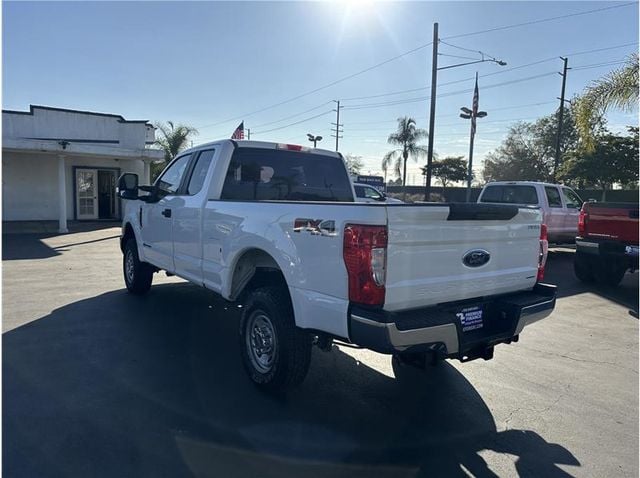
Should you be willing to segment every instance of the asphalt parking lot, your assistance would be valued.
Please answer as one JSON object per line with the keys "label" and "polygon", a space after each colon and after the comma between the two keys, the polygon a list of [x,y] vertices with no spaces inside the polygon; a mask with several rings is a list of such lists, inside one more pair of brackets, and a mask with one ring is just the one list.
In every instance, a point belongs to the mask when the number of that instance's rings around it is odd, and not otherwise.
{"label": "asphalt parking lot", "polygon": [[493,361],[447,362],[429,370],[396,379],[389,356],[336,346],[329,354],[315,349],[310,372],[303,386],[282,399],[261,395],[244,376],[236,340],[238,309],[206,291],[176,279],[157,275],[151,293],[139,299],[124,292],[117,227],[65,235],[6,235],[3,239],[3,375],[3,471],[5,477],[217,477],[334,476],[382,477],[501,476],[564,477],[638,476],[638,274],[628,275],[617,289],[584,286],[573,277],[571,249],[553,249],[549,256],[546,280],[559,286],[560,299],[552,316],[524,330],[518,344],[498,346]]}

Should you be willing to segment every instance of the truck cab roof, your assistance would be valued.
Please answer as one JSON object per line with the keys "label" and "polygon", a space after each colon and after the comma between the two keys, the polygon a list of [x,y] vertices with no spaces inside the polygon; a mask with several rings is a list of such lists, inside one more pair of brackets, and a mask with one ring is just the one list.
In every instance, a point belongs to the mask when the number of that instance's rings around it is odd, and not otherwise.
{"label": "truck cab roof", "polygon": [[197,145],[184,151],[185,153],[202,149],[207,147],[221,145],[227,143],[239,148],[251,148],[274,149],[287,150],[311,153],[312,154],[319,154],[342,158],[341,154],[337,152],[319,148],[308,147],[295,144],[280,143],[264,141],[222,139],[221,140],[213,141]]}

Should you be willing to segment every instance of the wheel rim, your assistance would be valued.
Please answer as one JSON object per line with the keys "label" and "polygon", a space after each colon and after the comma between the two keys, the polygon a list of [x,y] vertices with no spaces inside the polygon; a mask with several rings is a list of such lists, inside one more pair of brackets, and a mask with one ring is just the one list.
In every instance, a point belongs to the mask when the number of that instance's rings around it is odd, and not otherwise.
{"label": "wheel rim", "polygon": [[254,311],[251,315],[248,321],[246,331],[246,346],[248,355],[253,366],[256,370],[262,373],[268,373],[273,367],[277,352],[277,340],[273,324],[267,315],[261,311]]}
{"label": "wheel rim", "polygon": [[132,251],[128,250],[126,254],[125,259],[125,274],[126,278],[129,283],[133,283],[135,274],[135,264],[133,255]]}

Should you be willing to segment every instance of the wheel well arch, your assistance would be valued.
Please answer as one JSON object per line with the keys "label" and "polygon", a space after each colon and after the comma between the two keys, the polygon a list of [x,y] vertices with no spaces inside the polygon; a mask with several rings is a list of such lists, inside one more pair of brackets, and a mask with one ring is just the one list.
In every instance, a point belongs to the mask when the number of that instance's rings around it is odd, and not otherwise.
{"label": "wheel well arch", "polygon": [[122,252],[124,252],[124,248],[128,240],[132,238],[135,240],[135,233],[133,227],[130,223],[126,223],[123,234],[120,241],[120,248]]}
{"label": "wheel well arch", "polygon": [[230,300],[238,300],[251,290],[264,285],[270,285],[281,284],[286,286],[286,281],[283,273],[280,267],[274,258],[268,253],[261,249],[255,248],[244,250],[235,262],[231,276],[231,283],[229,296]]}

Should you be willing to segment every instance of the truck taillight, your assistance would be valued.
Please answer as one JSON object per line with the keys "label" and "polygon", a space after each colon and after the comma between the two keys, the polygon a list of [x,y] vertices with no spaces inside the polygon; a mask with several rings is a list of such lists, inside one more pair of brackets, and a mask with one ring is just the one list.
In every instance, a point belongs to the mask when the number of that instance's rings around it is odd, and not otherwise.
{"label": "truck taillight", "polygon": [[540,243],[538,267],[537,276],[537,282],[541,281],[544,277],[545,267],[547,257],[548,249],[548,243],[547,228],[546,224],[541,224],[540,229]]}
{"label": "truck taillight", "polygon": [[584,237],[586,233],[586,228],[589,215],[588,214],[583,208],[580,212],[578,220],[578,235],[582,237]]}
{"label": "truck taillight", "polygon": [[349,300],[355,303],[376,306],[384,305],[385,295],[387,236],[387,226],[377,226],[346,224],[344,232],[343,256],[348,274],[349,294]]}

